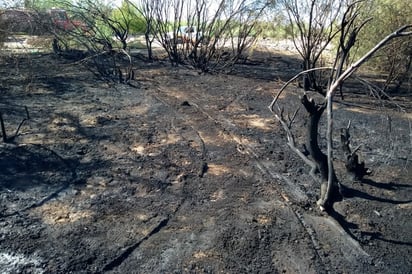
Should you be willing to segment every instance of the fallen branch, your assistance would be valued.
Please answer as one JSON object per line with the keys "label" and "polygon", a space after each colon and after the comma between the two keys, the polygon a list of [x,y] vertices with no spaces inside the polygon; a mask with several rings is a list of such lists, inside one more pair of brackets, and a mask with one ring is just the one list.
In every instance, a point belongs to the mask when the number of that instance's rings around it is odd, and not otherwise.
{"label": "fallen branch", "polygon": [[159,222],[154,226],[151,228],[150,232],[133,244],[130,245],[123,248],[121,253],[111,261],[104,265],[101,272],[105,272],[110,271],[122,264],[132,253],[135,250],[145,241],[149,239],[152,236],[160,231],[163,227],[167,226],[167,225],[169,221],[169,217],[161,217]]}

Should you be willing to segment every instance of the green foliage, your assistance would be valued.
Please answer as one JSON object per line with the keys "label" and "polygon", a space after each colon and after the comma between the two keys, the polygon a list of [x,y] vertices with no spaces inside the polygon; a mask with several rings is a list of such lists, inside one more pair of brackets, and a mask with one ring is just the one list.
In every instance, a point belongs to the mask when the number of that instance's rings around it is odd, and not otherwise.
{"label": "green foliage", "polygon": [[260,29],[262,30],[262,36],[265,37],[273,38],[278,39],[286,39],[288,34],[288,25],[283,25],[279,23],[275,22],[270,22],[264,21],[266,22],[261,22],[258,24]]}
{"label": "green foliage", "polygon": [[378,42],[388,34],[403,25],[412,23],[412,2],[405,0],[397,0],[393,1],[383,0],[373,0],[368,8],[363,10],[364,14],[361,16],[364,18],[372,18],[372,21],[366,25],[358,39],[361,43],[359,50],[359,55],[363,55]]}
{"label": "green foliage", "polygon": [[[372,21],[366,25],[358,38],[359,46],[357,56],[361,56],[376,45],[383,37],[404,25],[412,23],[412,2],[405,0],[373,0],[367,9],[363,10],[363,18],[372,18]],[[412,46],[412,37],[403,37],[393,41],[372,58],[369,63],[369,68],[388,75],[387,83],[384,89],[393,82],[398,82],[410,77],[411,72]]]}
{"label": "green foliage", "polygon": [[134,6],[130,5],[127,1],[124,1],[121,7],[113,10],[111,16],[112,19],[120,24],[125,28],[129,27],[128,28],[130,34],[137,34],[142,33],[145,31],[146,25],[145,20],[143,17]]}
{"label": "green foliage", "polygon": [[41,10],[45,10],[53,8],[64,8],[60,2],[61,1],[51,0],[26,0],[25,3],[25,7],[30,9]]}

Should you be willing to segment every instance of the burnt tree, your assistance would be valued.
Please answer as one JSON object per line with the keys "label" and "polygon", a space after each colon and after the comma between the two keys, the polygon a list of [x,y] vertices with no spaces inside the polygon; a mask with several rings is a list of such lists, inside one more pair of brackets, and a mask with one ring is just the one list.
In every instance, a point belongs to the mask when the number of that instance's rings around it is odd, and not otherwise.
{"label": "burnt tree", "polygon": [[[271,111],[287,133],[288,142],[287,143],[291,149],[311,167],[311,175],[316,181],[320,181],[321,185],[320,199],[318,200],[318,204],[321,210],[332,211],[333,203],[340,200],[344,195],[344,189],[340,183],[336,175],[333,163],[333,148],[332,143],[333,121],[333,99],[336,92],[351,75],[376,52],[392,40],[399,37],[412,35],[412,25],[407,25],[400,28],[387,36],[364,56],[350,66],[344,69],[343,64],[348,55],[350,49],[354,44],[354,40],[360,30],[366,21],[356,24],[349,24],[350,29],[347,29],[348,24],[342,24],[342,33],[341,44],[336,54],[335,62],[333,67],[322,67],[304,71],[298,74],[284,84],[275,97],[269,107]],[[306,145],[306,153],[301,151],[296,143],[292,128],[296,118],[297,111],[291,116],[285,114],[285,110],[279,106],[279,100],[280,96],[287,86],[295,80],[303,75],[318,70],[328,70],[331,74],[326,94],[320,93],[323,98],[319,104],[304,91],[301,97],[301,103],[307,113],[308,120],[307,124]],[[342,148],[345,154],[346,168],[349,173],[353,176],[354,180],[362,179],[365,175],[370,175],[371,171],[367,168],[363,162],[359,162],[359,158],[356,153],[359,148],[352,150],[350,147],[350,141],[349,126],[341,131],[341,138]],[[327,144],[327,153],[325,154],[320,148],[318,141],[318,136],[320,135],[319,124],[321,117],[326,113],[327,117],[327,130],[326,134]],[[345,16],[349,14],[356,17],[356,13],[346,13],[342,22],[347,23]]]}

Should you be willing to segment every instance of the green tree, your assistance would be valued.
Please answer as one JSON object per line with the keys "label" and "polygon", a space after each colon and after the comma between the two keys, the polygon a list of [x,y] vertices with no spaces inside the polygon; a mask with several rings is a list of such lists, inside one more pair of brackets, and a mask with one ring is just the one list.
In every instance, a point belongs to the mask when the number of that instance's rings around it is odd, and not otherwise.
{"label": "green tree", "polygon": [[24,3],[24,7],[26,8],[38,10],[45,10],[53,8],[63,8],[60,1],[52,0],[25,0]]}
{"label": "green tree", "polygon": [[139,17],[143,18],[144,27],[144,31],[143,29],[147,49],[148,59],[149,61],[153,61],[153,50],[152,46],[155,39],[156,30],[156,26],[155,15],[156,10],[155,8],[157,4],[155,1],[147,0],[137,0],[133,1],[125,0],[136,9]]}
{"label": "green tree", "polygon": [[[384,34],[391,32],[400,26],[412,23],[412,2],[405,0],[374,0],[369,2],[368,8],[363,9],[363,17],[372,19],[371,23],[366,25],[364,30],[360,33],[359,38],[362,42],[357,52],[357,56],[363,55],[374,45],[383,38]],[[409,90],[411,90],[412,54],[412,37],[406,37],[408,38],[395,40],[382,49],[379,54],[372,58],[368,64],[370,68],[387,76],[384,84],[376,94],[381,95],[385,92],[398,92],[406,81],[409,85]]]}
{"label": "green tree", "polygon": [[128,1],[123,1],[121,6],[119,8],[115,8],[112,13],[111,17],[112,17],[113,21],[117,22],[123,29],[128,29],[128,32],[131,34],[143,33],[145,29],[145,22],[143,16],[139,12],[135,6]]}

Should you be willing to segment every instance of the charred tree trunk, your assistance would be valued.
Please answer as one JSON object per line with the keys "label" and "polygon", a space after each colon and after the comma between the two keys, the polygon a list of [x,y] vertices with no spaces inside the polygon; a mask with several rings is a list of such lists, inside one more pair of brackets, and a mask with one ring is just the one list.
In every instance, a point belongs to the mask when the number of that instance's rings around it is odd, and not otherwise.
{"label": "charred tree trunk", "polygon": [[357,148],[353,151],[351,150],[350,145],[350,141],[349,126],[346,128],[341,129],[341,145],[346,159],[345,165],[347,172],[351,175],[351,179],[354,181],[362,181],[363,177],[372,173],[371,169],[365,168],[365,163],[363,162],[359,162],[359,158],[357,154],[356,155]]}
{"label": "charred tree trunk", "polygon": [[153,55],[152,44],[152,40],[150,40],[150,34],[147,30],[145,33],[146,48],[147,47],[148,60],[151,62],[153,61]]}
{"label": "charred tree trunk", "polygon": [[[317,73],[316,71],[308,71],[310,72],[306,73],[302,76],[302,88],[306,91],[315,91],[325,96],[325,92],[318,80]],[[307,60],[304,61],[302,66],[303,70],[303,71],[310,70],[314,68],[316,68],[316,64],[314,64],[310,61],[310,57],[306,57]]]}
{"label": "charred tree trunk", "polygon": [[[296,75],[284,84],[272,101],[269,108],[281,124],[286,132],[289,146],[307,164],[311,167],[311,176],[317,181],[321,177],[321,196],[317,204],[319,205],[321,210],[332,211],[333,203],[342,199],[347,189],[340,184],[336,176],[333,164],[333,120],[333,97],[337,90],[342,84],[349,77],[376,52],[391,40],[398,37],[407,36],[412,36],[412,25],[405,25],[386,37],[360,59],[338,74],[340,76],[331,75],[326,94],[318,92],[324,96],[324,100],[323,104],[316,104],[313,99],[309,99],[305,93],[301,99],[301,102],[309,114],[308,133],[306,137],[306,151],[302,152],[296,145],[294,136],[291,129],[296,117],[297,110],[292,116],[288,116],[288,120],[285,120],[284,109],[278,105],[278,101],[285,88],[303,74],[316,70],[330,70],[335,71],[338,64],[336,61],[333,67],[326,67],[316,68],[304,71]],[[371,171],[365,167],[365,163],[359,163],[359,158],[356,154],[357,149],[351,150],[349,144],[349,131],[342,133],[342,137],[343,148],[348,156],[347,163],[347,169],[358,177],[362,177],[371,173]],[[319,121],[326,109],[327,115],[327,156],[322,152],[318,145]],[[362,22],[362,26],[356,28],[358,30],[369,20]],[[320,176],[315,176],[316,170]],[[343,57],[347,58],[347,54]]]}
{"label": "charred tree trunk", "polygon": [[321,206],[327,210],[332,206],[334,202],[342,200],[342,195],[340,191],[340,185],[333,169],[332,172],[332,185],[331,194],[326,200],[324,195],[327,195],[327,186],[329,170],[328,165],[328,161],[327,157],[321,150],[319,146],[318,141],[319,122],[326,108],[326,104],[316,104],[314,100],[310,99],[305,95],[301,98],[301,102],[309,114],[309,122],[307,126],[308,131],[307,138],[307,148],[311,158],[316,162],[317,170],[320,174],[322,183],[321,188],[321,197],[319,201],[322,202]]}
{"label": "charred tree trunk", "polygon": [[322,179],[327,179],[328,175],[327,156],[323,153],[319,147],[318,140],[318,133],[319,121],[326,107],[324,104],[320,105],[315,103],[314,100],[309,100],[305,94],[301,100],[302,103],[309,114],[309,122],[307,126],[308,131],[307,136],[307,148],[311,156],[317,165],[318,172],[320,172]]}

